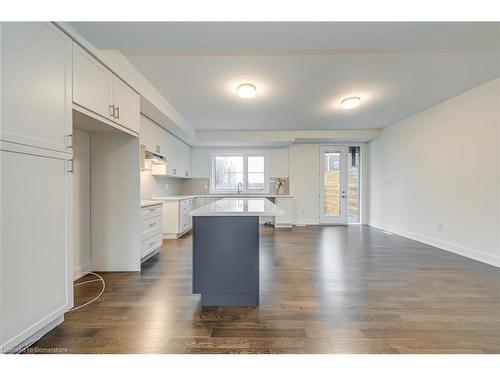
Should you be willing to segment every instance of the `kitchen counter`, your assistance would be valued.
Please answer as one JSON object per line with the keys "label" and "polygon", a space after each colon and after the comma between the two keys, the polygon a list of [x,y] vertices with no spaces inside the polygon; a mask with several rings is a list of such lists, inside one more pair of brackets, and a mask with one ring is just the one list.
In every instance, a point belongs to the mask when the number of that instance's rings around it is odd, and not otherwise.
{"label": "kitchen counter", "polygon": [[150,200],[141,200],[141,208],[157,205],[160,205],[161,203],[160,201]]}
{"label": "kitchen counter", "polygon": [[241,195],[233,194],[198,194],[194,195],[188,195],[168,196],[151,198],[154,200],[163,200],[161,201],[170,200],[179,200],[195,198],[233,198],[237,197],[246,198],[291,198],[294,196],[290,195],[264,194],[239,194]]}
{"label": "kitchen counter", "polygon": [[268,199],[264,197],[252,198],[232,197],[230,198],[224,198],[201,207],[190,212],[190,216],[270,216],[279,216],[284,215],[284,211],[274,204]]}

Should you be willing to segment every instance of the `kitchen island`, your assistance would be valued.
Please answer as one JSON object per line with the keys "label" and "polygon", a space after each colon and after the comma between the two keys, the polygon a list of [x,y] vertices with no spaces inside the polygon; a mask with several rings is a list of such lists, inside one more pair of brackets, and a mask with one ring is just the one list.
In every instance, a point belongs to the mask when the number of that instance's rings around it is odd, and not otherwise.
{"label": "kitchen island", "polygon": [[264,198],[224,198],[189,212],[193,219],[193,293],[201,294],[201,306],[258,306],[259,302],[259,216],[279,216],[285,213],[268,199]]}

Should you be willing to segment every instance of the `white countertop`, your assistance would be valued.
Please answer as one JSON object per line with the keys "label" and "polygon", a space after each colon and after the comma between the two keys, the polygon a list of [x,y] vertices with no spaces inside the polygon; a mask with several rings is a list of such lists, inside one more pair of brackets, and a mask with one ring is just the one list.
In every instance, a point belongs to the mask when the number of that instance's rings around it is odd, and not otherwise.
{"label": "white countertop", "polygon": [[147,207],[150,206],[163,204],[159,201],[149,200],[141,200],[141,208]]}
{"label": "white countertop", "polygon": [[175,200],[179,200],[195,198],[292,198],[292,195],[287,195],[265,194],[256,194],[252,195],[248,194],[239,194],[241,195],[233,194],[199,194],[197,195],[181,195],[175,196],[155,197],[151,199],[156,200],[160,200],[164,201]]}
{"label": "white countertop", "polygon": [[191,216],[280,216],[284,215],[284,211],[267,199],[263,197],[261,198],[236,198],[230,197],[232,198],[224,198],[189,212]]}

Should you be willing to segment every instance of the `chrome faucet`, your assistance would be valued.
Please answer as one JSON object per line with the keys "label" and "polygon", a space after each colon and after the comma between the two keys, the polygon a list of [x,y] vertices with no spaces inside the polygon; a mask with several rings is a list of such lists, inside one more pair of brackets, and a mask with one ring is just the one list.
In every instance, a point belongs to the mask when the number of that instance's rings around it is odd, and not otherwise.
{"label": "chrome faucet", "polygon": [[241,182],[238,182],[237,188],[238,190],[237,189],[237,194],[239,195],[241,191],[240,188],[240,186],[242,190],[243,186]]}

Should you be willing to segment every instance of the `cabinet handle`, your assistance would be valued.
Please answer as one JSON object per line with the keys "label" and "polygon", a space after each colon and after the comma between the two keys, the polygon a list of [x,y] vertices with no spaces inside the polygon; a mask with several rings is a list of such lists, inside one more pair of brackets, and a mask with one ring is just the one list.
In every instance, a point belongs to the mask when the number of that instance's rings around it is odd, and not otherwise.
{"label": "cabinet handle", "polygon": [[154,223],[150,223],[149,226],[150,227],[152,227],[156,225],[156,223],[152,222]]}
{"label": "cabinet handle", "polygon": [[149,246],[149,247],[153,246],[156,242],[157,241],[154,241],[150,243]]}
{"label": "cabinet handle", "polygon": [[72,134],[68,134],[67,137],[67,147],[68,149],[72,149],[73,147],[73,136]]}
{"label": "cabinet handle", "polygon": [[118,107],[116,107],[117,117],[115,118],[120,119],[120,108]]}
{"label": "cabinet handle", "polygon": [[158,153],[162,152],[159,150],[161,150],[160,146],[156,146],[156,152]]}
{"label": "cabinet handle", "polygon": [[110,105],[109,107],[110,111],[110,115],[111,117],[115,117],[115,107],[114,105]]}
{"label": "cabinet handle", "polygon": [[176,169],[174,167],[173,172],[173,174],[176,174]]}
{"label": "cabinet handle", "polygon": [[67,162],[67,172],[71,174],[75,173],[74,172],[73,161],[73,159],[69,159]]}

